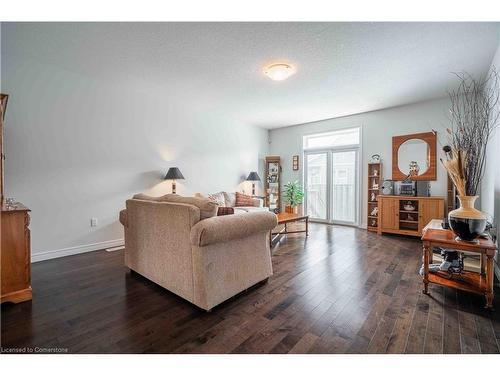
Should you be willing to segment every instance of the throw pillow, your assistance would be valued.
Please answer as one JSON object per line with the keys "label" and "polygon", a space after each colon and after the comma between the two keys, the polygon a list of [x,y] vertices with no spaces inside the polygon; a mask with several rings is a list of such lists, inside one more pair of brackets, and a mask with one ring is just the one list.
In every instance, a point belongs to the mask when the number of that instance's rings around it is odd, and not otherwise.
{"label": "throw pillow", "polygon": [[236,198],[235,193],[232,193],[224,192],[225,202],[225,206],[228,207],[234,207],[235,205]]}
{"label": "throw pillow", "polygon": [[217,216],[221,216],[234,214],[234,208],[232,207],[223,207],[219,206],[218,209]]}
{"label": "throw pillow", "polygon": [[217,203],[220,207],[224,207],[226,206],[224,193],[222,192],[217,192],[219,193],[209,194],[208,193],[208,198]]}
{"label": "throw pillow", "polygon": [[252,197],[248,195],[243,194],[238,192],[236,192],[236,198],[235,207],[244,207],[253,206],[254,203]]}

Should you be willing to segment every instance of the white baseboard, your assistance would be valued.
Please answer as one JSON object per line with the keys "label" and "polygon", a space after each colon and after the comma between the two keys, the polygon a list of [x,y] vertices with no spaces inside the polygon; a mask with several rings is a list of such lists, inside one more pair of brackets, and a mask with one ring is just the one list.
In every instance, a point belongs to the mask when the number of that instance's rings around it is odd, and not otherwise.
{"label": "white baseboard", "polygon": [[124,245],[124,239],[115,239],[117,240],[112,240],[96,243],[65,248],[61,249],[38,252],[33,252],[31,256],[31,261],[32,263],[50,259],[83,253],[115,247],[122,246]]}

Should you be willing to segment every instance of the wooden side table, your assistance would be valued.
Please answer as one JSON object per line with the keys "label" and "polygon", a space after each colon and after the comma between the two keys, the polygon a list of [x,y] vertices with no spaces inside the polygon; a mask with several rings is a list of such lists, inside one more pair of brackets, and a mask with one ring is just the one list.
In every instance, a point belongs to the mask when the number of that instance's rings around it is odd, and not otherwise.
{"label": "wooden side table", "polygon": [[[456,235],[450,230],[441,229],[441,220],[432,220],[423,230],[423,263],[424,267],[423,284],[423,293],[428,294],[428,284],[432,283],[470,292],[486,296],[486,308],[492,308],[494,295],[493,287],[494,277],[494,257],[497,249],[491,239],[479,238],[477,243],[458,240],[455,239]],[[442,247],[470,253],[480,254],[481,260],[481,272],[473,272],[464,270],[462,274],[450,277],[449,273],[441,271],[433,273],[429,273],[429,266],[432,262],[432,247]]]}

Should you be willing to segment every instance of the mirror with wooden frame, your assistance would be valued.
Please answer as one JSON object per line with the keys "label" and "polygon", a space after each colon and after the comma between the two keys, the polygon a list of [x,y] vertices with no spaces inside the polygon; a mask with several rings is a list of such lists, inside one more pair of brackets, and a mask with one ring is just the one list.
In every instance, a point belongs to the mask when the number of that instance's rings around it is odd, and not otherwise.
{"label": "mirror with wooden frame", "polygon": [[436,168],[436,147],[437,139],[436,132],[426,132],[392,137],[392,179],[396,181],[411,180],[422,180],[429,181],[437,179]]}

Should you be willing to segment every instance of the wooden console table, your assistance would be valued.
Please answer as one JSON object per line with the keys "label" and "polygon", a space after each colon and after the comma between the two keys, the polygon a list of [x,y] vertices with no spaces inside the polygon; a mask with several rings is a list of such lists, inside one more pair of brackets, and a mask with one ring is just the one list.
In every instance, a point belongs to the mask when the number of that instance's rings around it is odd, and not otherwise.
{"label": "wooden console table", "polygon": [[[306,233],[306,236],[308,236],[308,223],[309,215],[302,215],[290,213],[277,213],[278,226],[284,224],[284,228],[278,232],[270,231],[270,245],[272,245],[273,241],[282,235],[296,233]],[[299,221],[305,221],[305,230],[287,231],[287,223],[293,222],[297,222]]]}
{"label": "wooden console table", "polygon": [[[450,230],[441,229],[441,220],[432,220],[423,230],[423,261],[424,269],[423,282],[424,286],[423,293],[428,294],[428,284],[432,283],[486,296],[486,308],[492,308],[494,293],[493,289],[494,267],[494,256],[496,252],[496,247],[490,238],[479,238],[477,243],[458,240],[455,239],[456,235]],[[446,272],[441,271],[433,273],[429,273],[429,264],[433,262],[432,247],[442,247],[470,253],[480,254],[481,260],[481,272],[464,271],[458,275],[451,276]]]}

